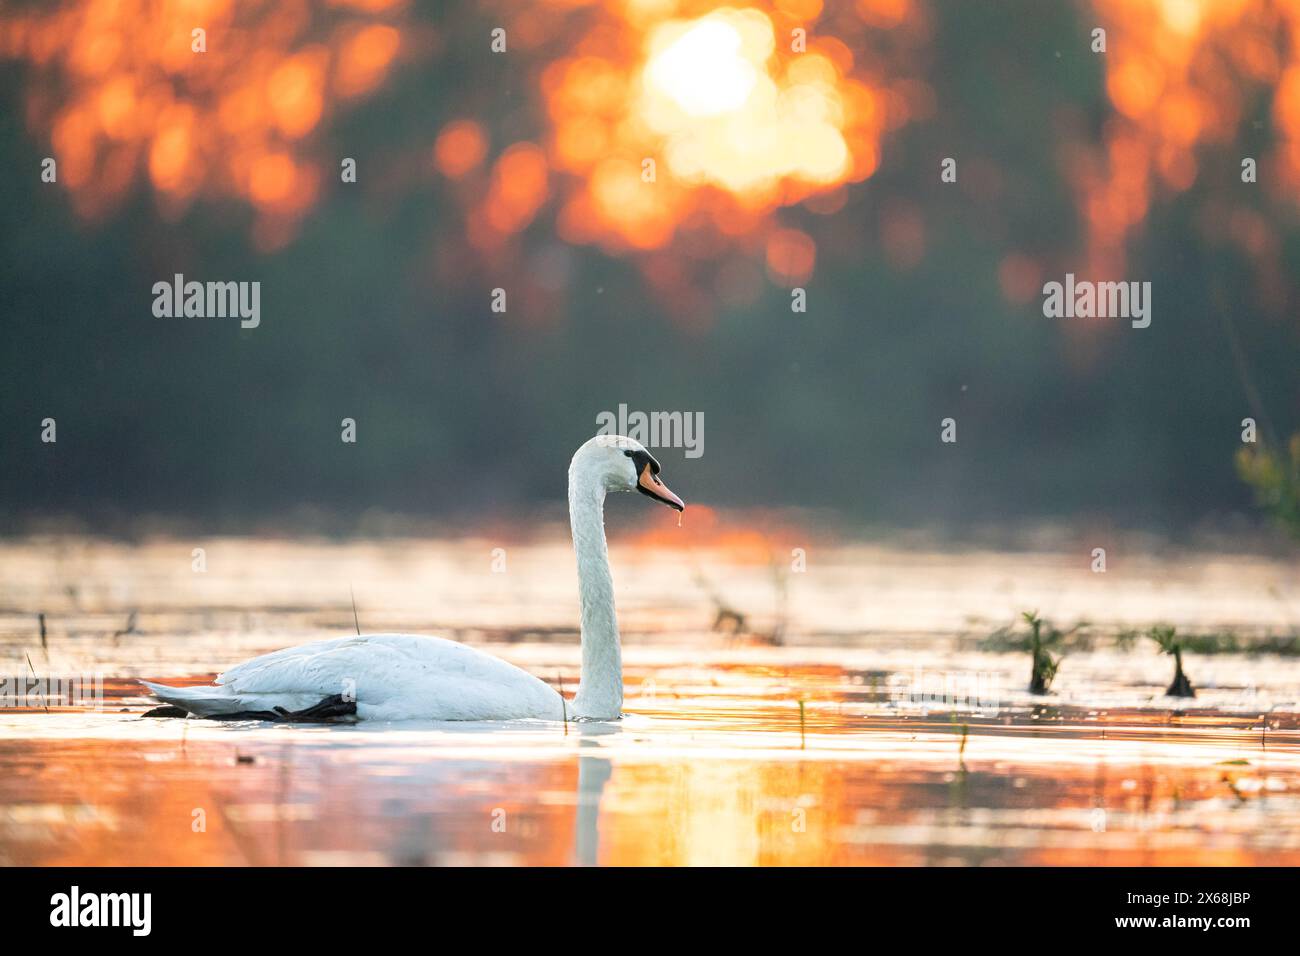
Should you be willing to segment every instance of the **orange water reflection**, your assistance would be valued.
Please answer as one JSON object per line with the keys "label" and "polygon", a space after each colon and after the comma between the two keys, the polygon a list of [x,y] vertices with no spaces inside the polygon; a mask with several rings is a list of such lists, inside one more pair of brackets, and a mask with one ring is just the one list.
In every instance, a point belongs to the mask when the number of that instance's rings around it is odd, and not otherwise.
{"label": "orange water reflection", "polygon": [[[201,681],[237,660],[282,646],[352,631],[351,585],[364,630],[441,634],[477,644],[573,693],[579,668],[571,546],[562,540],[510,545],[510,574],[492,572],[492,541],[206,539],[129,542],[53,537],[0,542],[0,675],[104,673],[102,711],[43,705],[0,708],[0,863],[247,864],[539,863],[574,864],[1300,863],[1300,658],[1235,654],[1188,658],[1199,697],[1181,704],[1164,697],[1170,663],[1148,648],[1071,653],[1048,701],[1026,694],[1024,655],[979,651],[977,637],[1018,607],[1039,607],[1064,624],[1086,615],[1110,627],[1212,621],[1243,634],[1267,631],[1297,598],[1293,565],[1245,556],[1185,555],[1132,564],[1103,585],[1072,554],[927,554],[880,547],[813,545],[806,573],[789,575],[781,604],[760,544],[732,537],[726,515],[711,515],[688,551],[634,538],[612,547],[623,633],[627,719],[617,725],[504,724],[313,727],[145,719],[135,677]],[[945,706],[926,700],[932,680],[980,674],[992,703]],[[772,634],[775,609],[784,614],[780,640],[768,644],[712,630],[720,598],[751,616],[752,630]],[[190,549],[204,546],[209,570],[194,574]]]}
{"label": "orange water reflection", "polygon": [[957,729],[940,718],[878,722],[824,710],[803,735],[785,707],[751,706],[728,716],[710,716],[706,699],[681,706],[657,705],[657,716],[633,713],[621,726],[416,727],[398,729],[274,728],[141,720],[135,715],[11,715],[0,727],[0,862],[7,864],[237,865],[404,864],[802,865],[992,863],[1119,865],[1300,863],[1300,739],[1294,729],[1275,733],[1267,750],[1248,728],[1218,727],[1166,735],[1154,721],[1130,714],[1087,728],[977,725],[962,744]]}

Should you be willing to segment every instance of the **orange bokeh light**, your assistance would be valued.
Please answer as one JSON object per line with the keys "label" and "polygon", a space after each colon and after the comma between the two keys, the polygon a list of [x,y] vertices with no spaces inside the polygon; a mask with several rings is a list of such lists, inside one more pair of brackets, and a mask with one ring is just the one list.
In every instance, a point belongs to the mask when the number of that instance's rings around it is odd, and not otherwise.
{"label": "orange bokeh light", "polygon": [[75,210],[85,218],[99,217],[118,207],[141,171],[149,179],[164,215],[179,216],[199,194],[240,197],[259,211],[254,237],[273,237],[277,245],[292,239],[297,219],[315,202],[326,163],[304,144],[331,111],[330,96],[357,97],[376,89],[387,77],[401,47],[397,27],[370,18],[403,5],[395,0],[331,0],[340,24],[327,42],[313,41],[311,8],[301,2],[258,6],[229,0],[204,0],[159,6],[146,0],[81,0],[49,9],[39,6],[0,15],[0,57],[26,60],[34,69],[27,120],[37,130],[48,129],[60,183],[69,190]]}
{"label": "orange bokeh light", "polygon": [[[1068,163],[1088,230],[1088,274],[1095,276],[1123,271],[1125,239],[1142,223],[1160,194],[1179,194],[1193,188],[1203,168],[1195,153],[1200,148],[1233,142],[1255,94],[1250,84],[1276,85],[1272,109],[1279,140],[1273,151],[1279,175],[1260,187],[1295,196],[1300,194],[1300,60],[1293,41],[1300,34],[1300,3],[1257,0],[1095,0],[1099,23],[1107,32],[1108,51],[1103,58],[1107,94],[1117,113],[1106,123],[1101,151],[1080,150],[1084,157]],[[1276,270],[1278,262],[1257,262],[1262,271]],[[1216,238],[1225,233],[1215,225],[1210,225]],[[1243,157],[1231,156],[1233,166]]]}
{"label": "orange bokeh light", "polygon": [[267,94],[275,124],[287,139],[298,139],[316,126],[322,114],[324,77],[329,55],[323,48],[313,46],[291,57],[273,70],[267,82]]}
{"label": "orange bokeh light", "polygon": [[805,233],[794,229],[776,229],[769,235],[766,247],[766,259],[768,271],[774,281],[788,287],[799,285],[811,277],[816,262],[816,247],[812,238]]}
{"label": "orange bokeh light", "polygon": [[440,172],[453,179],[463,177],[481,164],[486,156],[488,145],[486,136],[480,124],[471,120],[458,120],[445,126],[436,140],[434,150],[434,162]]}
{"label": "orange bokeh light", "polygon": [[541,85],[553,133],[545,143],[549,165],[561,173],[559,231],[566,242],[598,244],[610,252],[655,250],[705,230],[738,240],[755,233],[775,282],[803,282],[810,276],[816,256],[811,236],[782,228],[773,216],[780,208],[829,196],[824,212],[843,204],[842,186],[871,177],[879,166],[881,137],[894,118],[881,106],[886,91],[854,75],[854,55],[844,40],[807,30],[795,40],[792,29],[821,15],[821,0],[782,0],[774,5],[714,8],[698,2],[648,10],[643,4],[608,8],[596,27],[572,46],[576,52],[545,67]]}
{"label": "orange bokeh light", "polygon": [[339,68],[335,77],[334,87],[343,97],[353,97],[371,92],[385,79],[389,68],[400,49],[400,33],[390,26],[376,24],[362,28],[345,39],[340,52]]}
{"label": "orange bokeh light", "polygon": [[532,143],[522,142],[510,146],[498,160],[493,170],[488,196],[484,205],[483,220],[496,234],[502,235],[518,231],[528,225],[548,196],[548,169],[546,159],[541,149]]}

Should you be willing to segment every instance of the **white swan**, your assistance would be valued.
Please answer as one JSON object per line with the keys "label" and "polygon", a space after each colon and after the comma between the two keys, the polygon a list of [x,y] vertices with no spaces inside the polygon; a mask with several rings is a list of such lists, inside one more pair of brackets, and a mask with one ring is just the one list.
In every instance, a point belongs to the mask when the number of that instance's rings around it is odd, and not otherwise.
{"label": "white swan", "polygon": [[569,468],[568,493],[572,535],[577,561],[581,615],[581,676],[575,698],[567,704],[551,686],[509,663],[462,644],[436,637],[391,634],[369,635],[319,641],[270,653],[244,662],[218,676],[214,685],[182,688],[140,681],[158,698],[194,716],[220,718],[254,717],[307,720],[344,716],[365,720],[500,720],[525,718],[614,720],[620,717],[623,697],[621,654],[603,521],[603,504],[607,492],[636,490],[681,512],[685,504],[657,477],[661,467],[639,442],[620,436],[596,436],[576,451]]}

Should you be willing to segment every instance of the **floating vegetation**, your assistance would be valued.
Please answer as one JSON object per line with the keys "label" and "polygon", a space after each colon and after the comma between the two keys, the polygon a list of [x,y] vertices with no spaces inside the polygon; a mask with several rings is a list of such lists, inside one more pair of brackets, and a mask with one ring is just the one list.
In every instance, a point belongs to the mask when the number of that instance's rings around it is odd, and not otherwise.
{"label": "floating vegetation", "polygon": [[[1089,624],[1083,621],[1066,630],[1061,630],[1039,617],[1037,612],[1025,612],[1020,615],[1029,626],[1028,631],[1009,626],[998,628],[976,643],[979,651],[995,653],[1029,653],[1031,657],[1030,693],[1048,694],[1063,657],[1070,653],[1090,651],[1103,642]],[[1175,627],[1155,626],[1145,630],[1126,629],[1114,634],[1113,645],[1119,651],[1131,651],[1142,637],[1154,640],[1163,651],[1175,658],[1175,676],[1167,691],[1170,697],[1195,697],[1195,690],[1183,668],[1182,655],[1184,651],[1205,655],[1224,654],[1300,656],[1300,635],[1242,638],[1230,631],[1183,635],[1177,635]]]}
{"label": "floating vegetation", "polygon": [[1182,662],[1182,647],[1175,628],[1166,626],[1153,626],[1147,635],[1160,646],[1162,652],[1174,656],[1176,667],[1174,678],[1166,692],[1169,697],[1195,697],[1195,690],[1184,672]]}
{"label": "floating vegetation", "polygon": [[1080,621],[1067,630],[1060,630],[1037,616],[1037,612],[1025,612],[1020,616],[1032,626],[1029,632],[1018,631],[1014,625],[998,628],[976,643],[979,651],[994,653],[1028,652],[1032,649],[1036,638],[1041,647],[1064,654],[1091,651],[1096,641],[1088,622]]}
{"label": "floating vegetation", "polygon": [[125,627],[113,633],[111,640],[116,642],[118,638],[128,635],[135,635],[139,633],[138,626],[138,611],[132,610],[128,615]]}
{"label": "floating vegetation", "polygon": [[1243,803],[1247,802],[1247,798],[1235,779],[1226,773],[1221,779],[1224,784],[1228,787],[1239,802]]}
{"label": "floating vegetation", "polygon": [[725,635],[729,638],[743,638],[748,641],[777,647],[783,643],[787,615],[788,585],[783,566],[772,559],[774,592],[776,596],[774,617],[771,629],[759,629],[751,626],[749,614],[730,603],[712,583],[700,568],[696,568],[693,575],[695,582],[708,597],[713,605],[715,613],[711,628],[714,632]]}
{"label": "floating vegetation", "polygon": [[[1245,637],[1231,631],[1209,631],[1179,635],[1178,641],[1183,651],[1200,655],[1240,654],[1248,656],[1273,655],[1291,657],[1300,656],[1300,634]],[[1149,629],[1126,629],[1115,632],[1113,638],[1099,632],[1089,622],[1081,621],[1063,632],[1043,620],[1040,640],[1042,646],[1063,655],[1090,651],[1112,644],[1119,651],[1131,651],[1141,640],[1149,636]],[[994,653],[1025,653],[1031,650],[1034,635],[1007,625],[996,629],[974,644],[979,651]]]}
{"label": "floating vegetation", "polygon": [[[1257,638],[1245,639],[1230,631],[1182,635],[1179,639],[1180,646],[1188,652],[1203,655],[1227,654],[1300,656],[1300,635],[1277,636],[1271,635]],[[1122,650],[1129,650],[1147,633],[1139,630],[1124,630],[1116,636],[1116,647]]]}

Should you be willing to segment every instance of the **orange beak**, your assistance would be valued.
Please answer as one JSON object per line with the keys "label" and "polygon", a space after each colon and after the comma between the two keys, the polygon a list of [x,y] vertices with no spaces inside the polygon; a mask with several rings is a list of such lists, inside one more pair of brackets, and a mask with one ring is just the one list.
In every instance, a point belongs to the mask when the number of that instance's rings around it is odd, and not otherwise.
{"label": "orange beak", "polygon": [[680,512],[684,511],[685,503],[667,487],[652,471],[651,465],[647,462],[640,475],[638,481],[638,490],[642,493],[659,501]]}

